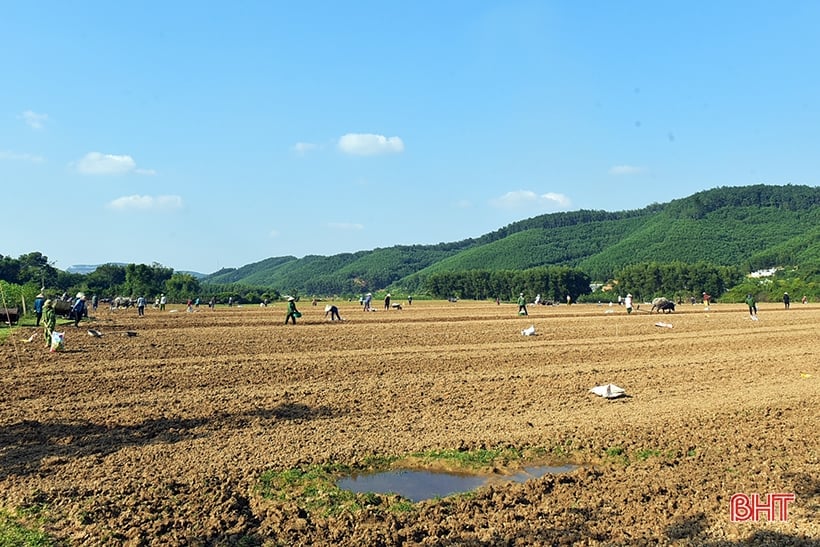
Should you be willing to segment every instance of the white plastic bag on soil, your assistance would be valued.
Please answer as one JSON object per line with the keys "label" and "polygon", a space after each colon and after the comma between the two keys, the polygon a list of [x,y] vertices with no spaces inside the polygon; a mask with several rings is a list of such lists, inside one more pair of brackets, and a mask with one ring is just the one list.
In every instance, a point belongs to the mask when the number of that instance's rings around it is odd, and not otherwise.
{"label": "white plastic bag on soil", "polygon": [[590,392],[600,396],[608,399],[612,399],[620,397],[625,395],[625,391],[624,389],[613,384],[605,384],[607,385],[602,385],[591,388]]}
{"label": "white plastic bag on soil", "polygon": [[55,352],[63,351],[64,347],[64,333],[58,332],[52,332],[51,336],[51,340],[50,351]]}

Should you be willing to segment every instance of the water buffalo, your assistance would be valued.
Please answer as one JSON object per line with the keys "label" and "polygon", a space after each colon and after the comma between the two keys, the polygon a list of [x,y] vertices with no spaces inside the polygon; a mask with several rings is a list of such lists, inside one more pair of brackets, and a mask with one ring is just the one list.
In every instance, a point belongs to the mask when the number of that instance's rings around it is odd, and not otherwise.
{"label": "water buffalo", "polygon": [[61,300],[54,300],[53,305],[55,315],[59,317],[72,318],[72,303],[67,301]]}
{"label": "water buffalo", "polygon": [[655,311],[667,313],[675,311],[675,303],[671,301],[664,297],[659,297],[652,300],[652,307],[650,313]]}
{"label": "water buffalo", "polygon": [[13,325],[17,323],[19,319],[19,309],[15,307],[16,308],[0,308],[0,323],[4,323],[6,324]]}
{"label": "water buffalo", "polygon": [[111,309],[128,308],[136,304],[130,297],[122,297],[118,296],[111,301]]}

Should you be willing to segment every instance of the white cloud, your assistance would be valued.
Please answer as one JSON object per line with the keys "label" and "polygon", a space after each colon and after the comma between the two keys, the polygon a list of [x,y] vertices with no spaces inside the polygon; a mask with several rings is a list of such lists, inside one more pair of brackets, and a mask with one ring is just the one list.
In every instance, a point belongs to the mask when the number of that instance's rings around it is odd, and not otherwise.
{"label": "white cloud", "polygon": [[297,142],[291,149],[298,154],[303,155],[317,149],[319,146],[313,143],[301,142]]}
{"label": "white cloud", "polygon": [[104,154],[97,152],[92,152],[85,155],[76,165],[77,171],[83,174],[94,175],[102,175],[123,174],[132,171],[136,168],[136,163],[129,155],[118,155]]}
{"label": "white cloud", "polygon": [[401,138],[397,137],[386,137],[381,135],[348,133],[344,135],[339,139],[338,146],[341,151],[348,154],[357,155],[373,155],[389,153],[401,153],[404,149],[404,144]]}
{"label": "white cloud", "polygon": [[472,202],[466,199],[460,199],[462,200],[458,200],[455,204],[456,208],[463,209],[468,209],[472,207]]}
{"label": "white cloud", "polygon": [[48,119],[48,114],[41,114],[28,110],[22,113],[19,117],[24,120],[24,122],[32,128],[38,130],[43,128],[45,123]]}
{"label": "white cloud", "polygon": [[610,168],[609,174],[614,175],[632,175],[644,173],[646,170],[645,168],[637,166],[625,165],[618,165]]}
{"label": "white cloud", "polygon": [[137,168],[136,163],[132,157],[128,155],[122,155],[104,154],[97,152],[90,152],[78,161],[75,165],[76,170],[80,173],[86,175],[120,175],[132,172],[138,174],[152,176],[157,172],[151,169]]}
{"label": "white cloud", "polygon": [[0,160],[21,161],[29,162],[34,163],[41,163],[46,160],[41,156],[25,153],[18,153],[8,150],[0,150]]}
{"label": "white cloud", "polygon": [[330,228],[335,230],[350,231],[356,231],[364,229],[364,225],[357,223],[335,222],[331,222],[326,225]]}
{"label": "white cloud", "polygon": [[547,209],[565,208],[569,206],[571,202],[567,196],[557,193],[552,193],[538,194],[532,191],[526,190],[519,190],[508,192],[500,197],[493,199],[490,203],[497,208],[506,209]]}
{"label": "white cloud", "polygon": [[280,234],[279,230],[273,229],[269,232],[269,237],[272,238],[277,238]]}
{"label": "white cloud", "polygon": [[183,206],[182,197],[173,195],[152,196],[130,195],[115,199],[106,205],[110,209],[124,211],[132,210],[147,211],[165,211],[179,209]]}

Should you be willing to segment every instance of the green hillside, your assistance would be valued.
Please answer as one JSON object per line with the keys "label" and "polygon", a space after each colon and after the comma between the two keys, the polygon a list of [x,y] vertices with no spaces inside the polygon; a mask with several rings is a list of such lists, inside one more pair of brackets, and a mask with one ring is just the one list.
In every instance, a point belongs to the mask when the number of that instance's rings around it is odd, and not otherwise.
{"label": "green hillside", "polygon": [[460,250],[474,244],[471,239],[455,244],[443,244],[432,246],[401,246],[335,255],[329,257],[312,255],[299,259],[292,257],[271,258],[233,270],[222,270],[205,279],[205,283],[229,283],[238,282],[249,285],[275,288],[289,294],[317,294],[324,295],[345,293],[350,294],[377,290],[386,287],[400,279],[456,253]]}
{"label": "green hillside", "polygon": [[580,269],[594,280],[607,280],[626,265],[644,262],[702,262],[740,267],[747,271],[777,265],[820,264],[820,187],[755,185],[744,187],[724,187],[706,191],[664,204],[653,204],[643,209],[623,212],[579,211],[542,215],[517,222],[475,239],[435,245],[398,246],[325,257],[317,256],[272,258],[233,270],[223,270],[205,278],[204,283],[238,282],[300,294],[351,294],[388,288],[417,291],[431,274],[472,270],[517,270],[542,266],[568,266]]}
{"label": "green hillside", "polygon": [[[631,263],[651,261],[662,262],[680,261],[691,262],[700,260],[719,265],[736,265],[748,270],[757,269],[751,265],[766,261],[755,260],[760,253],[768,253],[775,247],[794,238],[800,238],[820,221],[820,206],[808,211],[793,211],[770,207],[726,207],[707,213],[700,219],[684,218],[674,219],[665,211],[654,216],[633,232],[614,245],[580,262],[578,266],[596,279],[608,279],[620,268]],[[760,267],[767,267],[777,264],[773,262]]]}
{"label": "green hillside", "polygon": [[288,256],[284,257],[271,258],[239,268],[225,268],[205,277],[205,281],[212,283],[220,283],[224,284],[235,283],[244,283],[253,284],[249,281],[259,277],[267,279],[271,273],[281,266],[290,262],[297,261],[297,257]]}

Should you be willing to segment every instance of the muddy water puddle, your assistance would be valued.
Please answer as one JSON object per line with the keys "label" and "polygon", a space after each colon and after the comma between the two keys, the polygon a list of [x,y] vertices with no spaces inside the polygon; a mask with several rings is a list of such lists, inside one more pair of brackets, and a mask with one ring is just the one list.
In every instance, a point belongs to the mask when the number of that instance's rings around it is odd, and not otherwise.
{"label": "muddy water puddle", "polygon": [[523,482],[549,474],[557,474],[569,472],[577,468],[577,465],[539,466],[526,467],[511,475],[491,474],[480,475],[439,471],[419,470],[394,470],[364,475],[358,475],[342,478],[335,484],[341,489],[359,493],[397,494],[414,502],[430,499],[441,498],[456,494],[468,492],[487,485],[509,482]]}

